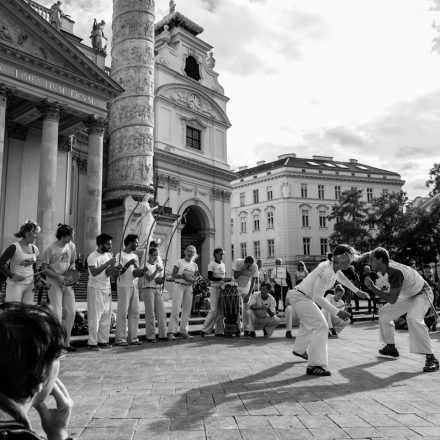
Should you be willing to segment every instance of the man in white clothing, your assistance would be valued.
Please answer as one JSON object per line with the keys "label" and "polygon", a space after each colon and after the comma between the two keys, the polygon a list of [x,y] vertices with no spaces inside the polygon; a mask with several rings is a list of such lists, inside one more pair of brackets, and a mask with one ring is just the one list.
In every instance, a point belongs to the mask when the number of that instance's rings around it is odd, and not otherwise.
{"label": "man in white clothing", "polygon": [[[336,315],[331,315],[327,310],[323,310],[324,317],[326,318],[329,329],[329,336],[337,336],[345,327],[349,325],[349,321],[342,319]],[[325,299],[332,305],[337,308],[341,310],[345,310],[346,304],[342,299],[344,295],[345,291],[343,287],[339,283],[334,290],[329,291],[329,293],[325,295]]]}
{"label": "man in white clothing", "polygon": [[110,251],[112,246],[112,236],[102,233],[96,237],[97,249],[88,256],[87,260],[89,275],[89,279],[87,289],[87,312],[89,333],[88,342],[89,350],[98,351],[102,348],[111,348],[109,341],[111,318],[111,293],[110,276],[119,274],[119,270],[116,264],[116,260],[112,255]]}
{"label": "man in white clothing", "polygon": [[249,336],[249,321],[247,312],[249,309],[248,301],[253,291],[254,286],[258,279],[258,268],[252,256],[248,256],[244,259],[236,259],[233,266],[233,277],[238,285],[238,292],[240,296],[242,305],[242,316],[244,335]]}
{"label": "man in white clothing", "polygon": [[[121,268],[119,277],[117,281],[117,293],[118,297],[117,306],[115,344],[120,346],[135,345],[141,345],[137,335],[139,319],[139,292],[137,282],[137,277],[142,277],[145,273],[144,269],[139,268],[139,260],[135,252],[138,246],[139,239],[137,234],[128,234],[124,240],[124,244],[125,248],[119,253],[115,257],[117,263]],[[127,315],[128,317],[128,336],[127,333]]]}
{"label": "man in white clothing", "polygon": [[248,303],[249,307],[249,337],[256,337],[255,330],[262,328],[265,336],[266,337],[271,336],[274,330],[280,323],[280,319],[276,314],[276,302],[273,296],[269,293],[270,285],[268,282],[263,282],[260,287],[260,292],[254,292],[251,296]]}
{"label": "man in white clothing", "polygon": [[378,289],[369,278],[365,278],[365,285],[376,295],[388,303],[379,309],[379,318],[380,338],[386,345],[378,352],[383,355],[398,357],[399,353],[395,346],[394,333],[394,320],[406,313],[410,343],[410,352],[427,356],[423,372],[433,372],[439,370],[439,362],[433,354],[432,346],[427,327],[424,321],[424,317],[433,300],[433,292],[429,285],[418,272],[410,267],[391,260],[387,250],[379,247],[370,252],[369,260],[372,270],[379,272],[383,275],[387,274],[390,287],[388,292]]}

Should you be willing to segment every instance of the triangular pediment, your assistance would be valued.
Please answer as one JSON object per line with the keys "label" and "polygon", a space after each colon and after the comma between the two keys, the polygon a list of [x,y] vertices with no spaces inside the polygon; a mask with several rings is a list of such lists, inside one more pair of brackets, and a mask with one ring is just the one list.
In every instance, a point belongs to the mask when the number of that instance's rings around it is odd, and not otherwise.
{"label": "triangular pediment", "polygon": [[73,75],[87,80],[95,86],[100,86],[111,94],[115,92],[120,93],[123,89],[95,64],[59,31],[22,0],[1,0],[0,7],[0,53],[6,53],[11,56],[26,60],[42,69],[65,76]]}

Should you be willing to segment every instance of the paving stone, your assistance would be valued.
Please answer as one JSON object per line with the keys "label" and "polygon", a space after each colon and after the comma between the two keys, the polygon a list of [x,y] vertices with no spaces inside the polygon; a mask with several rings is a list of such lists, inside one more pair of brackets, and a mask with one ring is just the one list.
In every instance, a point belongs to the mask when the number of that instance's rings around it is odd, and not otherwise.
{"label": "paving stone", "polygon": [[380,426],[385,427],[392,427],[394,426],[399,427],[403,425],[394,417],[398,415],[396,414],[387,415],[381,414],[367,414],[365,415],[361,415],[360,417],[374,427]]}
{"label": "paving stone", "polygon": [[323,440],[332,440],[336,438],[350,438],[350,436],[340,428],[311,428],[309,429],[311,433],[316,439]]}
{"label": "paving stone", "polygon": [[332,420],[340,427],[342,428],[349,427],[370,427],[370,424],[358,416],[350,415],[330,414],[329,417]]}
{"label": "paving stone", "polygon": [[357,438],[355,439],[364,438],[382,438],[386,437],[385,435],[375,428],[371,427],[347,427],[343,430],[348,434],[349,438]]}

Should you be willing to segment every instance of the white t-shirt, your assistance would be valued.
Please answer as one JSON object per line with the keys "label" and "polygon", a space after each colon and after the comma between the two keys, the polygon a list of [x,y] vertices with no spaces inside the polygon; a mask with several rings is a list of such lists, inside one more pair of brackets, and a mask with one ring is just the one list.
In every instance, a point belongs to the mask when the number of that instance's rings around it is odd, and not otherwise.
{"label": "white t-shirt", "polygon": [[118,279],[118,285],[122,287],[131,287],[137,283],[137,279],[133,275],[133,270],[139,267],[139,261],[138,257],[134,252],[128,253],[121,251],[121,254],[117,253],[115,257],[117,263],[119,263],[124,267],[130,260],[135,259],[135,265],[130,265],[128,269],[124,271],[124,273],[121,272]]}
{"label": "white t-shirt", "polygon": [[337,301],[335,300],[335,296],[332,294],[328,294],[325,298],[329,303],[340,310],[344,310],[346,305],[342,299],[340,299]]}
{"label": "white t-shirt", "polygon": [[[225,264],[222,262],[218,263],[215,261],[211,261],[208,265],[208,272],[212,272],[214,274],[212,274],[214,278],[219,278],[224,279],[226,273],[225,268]],[[221,286],[223,282],[221,281],[211,281],[211,286],[216,287]]]}
{"label": "white t-shirt", "polygon": [[[195,274],[198,270],[198,266],[194,261],[188,262],[184,259],[180,259],[175,262],[175,267],[178,267],[178,270],[177,274],[181,275],[185,272],[189,275],[195,276]],[[178,279],[177,281],[179,282],[186,283],[186,279]]]}
{"label": "white t-shirt", "polygon": [[[142,287],[160,287],[154,280],[157,278],[163,277],[163,270],[157,272],[157,273],[151,281],[147,281],[147,280],[144,276]],[[159,263],[159,262],[151,264],[147,261],[144,266],[148,269],[147,275],[150,276],[156,271],[156,267],[158,263],[160,267],[162,267]]]}
{"label": "white t-shirt", "polygon": [[[70,242],[61,247],[58,242],[54,242],[45,249],[43,253],[43,263],[49,264],[49,268],[58,274],[62,275],[70,268],[75,270],[76,249],[74,243]],[[50,277],[49,273],[48,275],[49,279]]]}
{"label": "white t-shirt", "polygon": [[[249,289],[251,282],[252,278],[258,278],[258,267],[256,263],[253,263],[251,267],[243,272],[239,277],[235,279],[239,287]],[[245,264],[244,259],[236,259],[233,265],[232,269],[235,271],[240,271],[244,268]]]}
{"label": "white t-shirt", "polygon": [[87,259],[87,263],[89,268],[89,275],[88,286],[96,288],[110,288],[110,277],[106,274],[104,270],[96,276],[92,276],[90,270],[90,266],[97,268],[104,264],[112,258],[112,254],[109,252],[101,254],[96,250],[90,254]]}
{"label": "white t-shirt", "polygon": [[408,266],[398,263],[394,261],[390,261],[386,272],[388,275],[390,289],[397,288],[401,288],[399,298],[406,298],[414,296],[421,292],[426,282],[420,274],[414,269]]}
{"label": "white t-shirt", "polygon": [[23,284],[21,285],[29,284],[35,282],[33,277],[34,271],[33,264],[35,264],[39,251],[35,245],[31,244],[31,247],[34,252],[30,254],[23,251],[23,250],[19,242],[15,242],[14,244],[16,248],[15,254],[10,260],[10,271],[16,274],[27,278],[23,280],[18,282],[12,280],[8,278],[7,282],[11,284]]}
{"label": "white t-shirt", "polygon": [[[263,299],[260,292],[254,292],[250,297],[248,304],[250,308],[250,306],[255,305],[259,308],[264,306],[268,306],[274,314],[276,307],[276,302],[273,296],[269,294],[267,299]],[[260,310],[255,310],[253,311],[258,318],[263,318],[267,316],[270,316],[264,308]]]}
{"label": "white t-shirt", "polygon": [[327,310],[331,314],[336,316],[339,311],[340,310],[328,302],[324,297],[325,292],[333,287],[336,281],[338,281],[344,286],[356,293],[359,289],[340,271],[335,272],[333,268],[333,262],[329,260],[328,261],[322,262],[298,285],[294,289],[289,291],[288,295],[291,303],[306,296],[310,298],[323,309]]}

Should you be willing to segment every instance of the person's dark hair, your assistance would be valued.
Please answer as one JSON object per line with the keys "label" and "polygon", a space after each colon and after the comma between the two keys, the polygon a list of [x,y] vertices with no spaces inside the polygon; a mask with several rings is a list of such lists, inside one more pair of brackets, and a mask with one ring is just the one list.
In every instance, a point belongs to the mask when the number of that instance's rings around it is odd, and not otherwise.
{"label": "person's dark hair", "polygon": [[24,238],[26,234],[26,233],[33,232],[42,228],[35,222],[31,220],[27,220],[24,224],[21,225],[19,231],[16,233],[14,233],[14,236],[18,238]]}
{"label": "person's dark hair", "polygon": [[96,237],[96,242],[97,246],[100,246],[106,244],[108,241],[113,239],[114,238],[110,235],[105,233],[102,233]]}
{"label": "person's dark hair", "polygon": [[384,248],[380,247],[378,247],[371,252],[376,259],[381,259],[383,263],[388,264],[389,264],[390,259],[388,251]]}
{"label": "person's dark hair", "polygon": [[14,400],[27,399],[33,395],[37,386],[44,383],[47,379],[53,362],[60,356],[62,350],[65,332],[59,320],[49,309],[39,306],[13,302],[3,304],[0,308],[0,392]]}
{"label": "person's dark hair", "polygon": [[158,252],[158,248],[156,247],[150,247],[148,251],[148,254],[151,255],[156,252]]}
{"label": "person's dark hair", "polygon": [[149,246],[150,248],[155,247],[153,248],[157,248],[159,247],[159,243],[157,241],[153,240],[151,240]]}
{"label": "person's dark hair", "polygon": [[266,286],[267,287],[269,292],[271,291],[271,284],[269,282],[265,281],[263,281],[262,283],[261,281],[260,287]]}
{"label": "person's dark hair", "polygon": [[124,246],[128,246],[128,244],[133,242],[137,239],[139,238],[137,234],[129,234],[125,237],[124,242]]}
{"label": "person's dark hair", "polygon": [[245,263],[248,263],[253,264],[254,262],[254,258],[251,256],[247,256],[244,260]]}
{"label": "person's dark hair", "polygon": [[224,249],[222,248],[215,248],[213,252],[213,254],[214,256],[220,252],[223,251],[224,253]]}
{"label": "person's dark hair", "polygon": [[329,254],[328,255],[328,259],[331,261],[335,256],[342,255],[348,252],[352,253],[353,252],[353,248],[347,244],[338,244],[333,248],[333,252]]}
{"label": "person's dark hair", "polygon": [[70,236],[73,235],[73,228],[70,226],[66,224],[58,224],[58,227],[56,233],[56,237],[59,241],[62,237]]}

